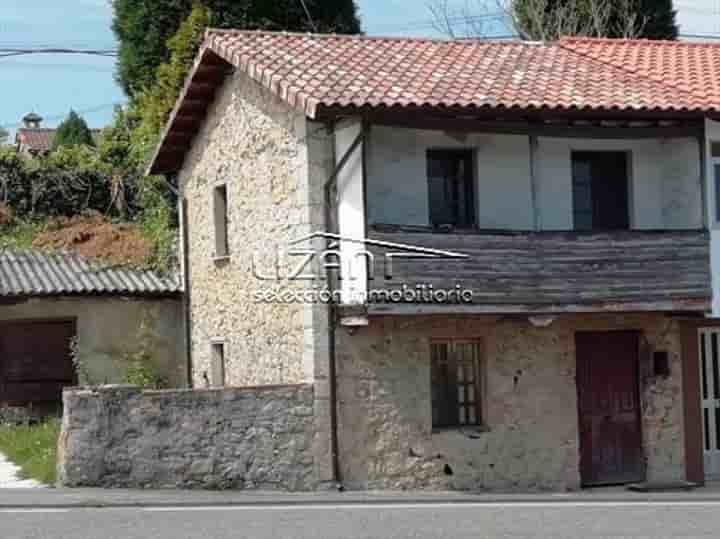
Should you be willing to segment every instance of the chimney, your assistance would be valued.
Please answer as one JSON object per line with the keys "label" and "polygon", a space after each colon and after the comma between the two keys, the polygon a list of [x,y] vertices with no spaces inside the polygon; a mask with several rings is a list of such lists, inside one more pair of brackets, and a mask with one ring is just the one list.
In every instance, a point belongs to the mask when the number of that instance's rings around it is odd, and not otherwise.
{"label": "chimney", "polygon": [[43,118],[37,114],[32,112],[22,118],[23,123],[26,128],[39,128]]}

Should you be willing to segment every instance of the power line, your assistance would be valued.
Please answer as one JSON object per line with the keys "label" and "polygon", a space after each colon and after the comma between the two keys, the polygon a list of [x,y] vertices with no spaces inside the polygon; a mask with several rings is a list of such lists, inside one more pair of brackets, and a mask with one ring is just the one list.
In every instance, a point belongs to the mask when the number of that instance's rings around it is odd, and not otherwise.
{"label": "power line", "polygon": [[[108,103],[75,111],[80,115],[93,113],[98,112],[123,105],[120,101],[115,103]],[[44,117],[43,120],[48,121],[62,120],[67,117],[67,112],[63,114],[56,114]],[[23,126],[23,122],[20,121],[12,124],[5,124],[0,126],[7,129],[15,129]]]}
{"label": "power line", "polygon": [[64,48],[0,48],[0,58],[38,54],[63,54],[86,55],[108,57],[114,57],[118,54],[117,50],[111,49],[86,49]]}

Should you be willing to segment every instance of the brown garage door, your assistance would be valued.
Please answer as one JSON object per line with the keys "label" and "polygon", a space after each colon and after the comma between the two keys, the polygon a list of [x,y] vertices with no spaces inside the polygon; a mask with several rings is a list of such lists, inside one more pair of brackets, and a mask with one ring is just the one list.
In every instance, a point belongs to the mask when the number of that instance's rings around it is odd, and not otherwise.
{"label": "brown garage door", "polygon": [[0,323],[0,402],[16,405],[23,405],[33,402],[47,402],[60,401],[63,387],[76,383],[76,376],[71,357],[70,348],[71,339],[75,336],[75,321],[59,320],[57,321],[43,321]]}

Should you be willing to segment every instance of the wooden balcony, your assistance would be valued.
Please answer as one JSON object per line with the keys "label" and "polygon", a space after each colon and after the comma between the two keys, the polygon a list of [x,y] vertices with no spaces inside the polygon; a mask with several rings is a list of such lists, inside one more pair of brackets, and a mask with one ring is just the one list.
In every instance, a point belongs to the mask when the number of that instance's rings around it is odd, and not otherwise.
{"label": "wooden balcony", "polygon": [[421,228],[381,226],[372,228],[368,234],[371,240],[458,252],[469,256],[464,259],[395,259],[392,264],[392,279],[384,276],[386,247],[369,246],[375,256],[374,273],[369,282],[369,289],[402,289],[403,285],[414,289],[417,285],[431,285],[436,289],[453,289],[456,285],[472,291],[472,302],[442,305],[418,302],[369,301],[368,314],[411,313],[535,313],[661,311],[709,311],[712,297],[709,234],[702,230],[680,231],[628,231],[603,233],[547,232],[520,233],[506,232],[440,233]]}

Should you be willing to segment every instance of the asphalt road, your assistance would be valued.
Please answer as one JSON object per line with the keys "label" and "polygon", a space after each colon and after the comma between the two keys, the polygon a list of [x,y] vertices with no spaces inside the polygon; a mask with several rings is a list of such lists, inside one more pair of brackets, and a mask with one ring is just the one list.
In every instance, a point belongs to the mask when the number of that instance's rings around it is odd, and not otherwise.
{"label": "asphalt road", "polygon": [[699,502],[666,503],[603,503],[593,502],[571,503],[541,503],[425,504],[403,503],[341,505],[291,505],[227,507],[85,508],[64,508],[0,509],[0,538],[5,539],[184,539],[291,538],[295,539],[426,538],[476,539],[487,538],[644,538],[707,538],[720,536],[720,502]]}

